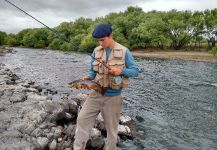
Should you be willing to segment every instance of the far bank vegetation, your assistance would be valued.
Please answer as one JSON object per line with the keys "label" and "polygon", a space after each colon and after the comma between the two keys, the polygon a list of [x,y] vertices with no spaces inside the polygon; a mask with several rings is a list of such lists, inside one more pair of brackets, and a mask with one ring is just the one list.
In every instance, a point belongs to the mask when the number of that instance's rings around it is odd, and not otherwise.
{"label": "far bank vegetation", "polygon": [[94,20],[82,17],[72,22],[64,22],[52,29],[60,34],[56,36],[53,32],[46,28],[25,29],[15,34],[8,34],[0,30],[0,45],[16,46],[34,48],[43,48],[56,49],[70,51],[91,52],[96,45],[97,47],[97,41],[92,38],[91,33],[96,24],[102,22],[106,22],[112,24],[114,37],[118,42],[126,46],[132,50],[138,49],[147,50],[181,50],[212,51],[215,55],[217,52],[216,44],[217,40],[217,9],[201,11],[182,11],[172,10],[167,12],[159,11],[144,12],[140,7],[129,7],[123,12],[115,13],[111,13],[103,17],[97,18]]}

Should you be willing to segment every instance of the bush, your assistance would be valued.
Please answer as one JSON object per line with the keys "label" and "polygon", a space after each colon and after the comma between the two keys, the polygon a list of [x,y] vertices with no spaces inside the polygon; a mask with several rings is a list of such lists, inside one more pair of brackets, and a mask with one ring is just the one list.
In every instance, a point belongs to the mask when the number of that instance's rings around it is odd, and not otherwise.
{"label": "bush", "polygon": [[58,50],[61,48],[61,41],[59,39],[55,38],[49,45],[48,47],[49,49]]}
{"label": "bush", "polygon": [[65,51],[69,51],[72,50],[72,45],[69,43],[64,42],[61,46],[60,49]]}
{"label": "bush", "polygon": [[96,39],[95,41],[94,39],[90,34],[86,36],[81,42],[79,51],[84,52],[92,52],[97,45]]}
{"label": "bush", "polygon": [[0,31],[0,45],[4,45],[5,43],[5,39],[7,36],[8,35],[4,32]]}
{"label": "bush", "polygon": [[211,50],[211,52],[215,57],[217,53],[217,46],[213,47]]}

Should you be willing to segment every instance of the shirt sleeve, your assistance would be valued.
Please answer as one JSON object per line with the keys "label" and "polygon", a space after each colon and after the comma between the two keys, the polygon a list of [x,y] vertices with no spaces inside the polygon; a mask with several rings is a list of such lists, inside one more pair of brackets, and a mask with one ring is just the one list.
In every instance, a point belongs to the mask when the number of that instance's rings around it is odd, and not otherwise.
{"label": "shirt sleeve", "polygon": [[129,50],[128,48],[126,51],[125,60],[125,64],[126,68],[123,69],[121,73],[122,76],[129,77],[137,77],[139,73],[137,64],[136,63],[132,55]]}
{"label": "shirt sleeve", "polygon": [[92,81],[95,77],[96,75],[96,73],[93,69],[93,65],[95,54],[93,50],[93,54],[92,52],[91,57],[92,55],[90,63],[89,76]]}

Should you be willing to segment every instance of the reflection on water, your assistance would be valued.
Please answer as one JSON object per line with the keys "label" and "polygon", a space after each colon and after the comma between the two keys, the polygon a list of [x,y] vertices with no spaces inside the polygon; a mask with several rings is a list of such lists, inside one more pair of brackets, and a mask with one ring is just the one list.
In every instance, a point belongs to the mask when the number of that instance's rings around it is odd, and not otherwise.
{"label": "reflection on water", "polygon": [[[216,150],[217,144],[217,64],[213,64],[200,62],[173,60],[147,59],[137,58],[140,72],[139,77],[131,79],[131,86],[123,92],[124,102],[124,113],[129,115],[137,121],[137,124],[143,128],[146,135],[139,140],[129,141],[125,141],[120,145],[119,149],[134,150],[144,149],[149,150],[193,150],[197,149],[206,150]],[[78,90],[72,91],[67,88],[67,84],[73,80],[81,78],[88,73],[89,61],[89,56],[84,54],[74,53],[65,53],[56,51],[25,49],[16,49],[19,51],[15,54],[8,54],[4,57],[0,57],[1,62],[5,63],[7,67],[17,73],[21,78],[34,81],[38,84],[58,91],[58,95],[69,94],[73,95],[79,92]]]}

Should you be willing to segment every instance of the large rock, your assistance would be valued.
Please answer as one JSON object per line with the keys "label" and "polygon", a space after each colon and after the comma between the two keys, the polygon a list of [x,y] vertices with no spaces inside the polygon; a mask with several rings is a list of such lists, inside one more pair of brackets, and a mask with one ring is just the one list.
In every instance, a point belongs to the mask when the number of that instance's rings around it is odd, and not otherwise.
{"label": "large rock", "polygon": [[[87,94],[78,94],[75,98],[70,98],[66,96],[62,97],[59,101],[52,101],[52,97],[48,96],[41,95],[39,92],[44,90],[40,90],[34,87],[34,83],[29,81],[23,81],[20,79],[8,69],[5,69],[3,65],[0,65],[0,133],[0,149],[26,149],[31,150],[35,149],[40,150],[48,149],[53,150],[61,150],[72,149],[73,142],[76,128],[76,120],[79,109],[79,105],[81,108],[87,97]],[[104,119],[100,113],[96,120],[95,128],[91,130],[90,138],[87,145],[87,149],[102,149],[104,145],[105,138],[106,132],[104,124]],[[132,122],[130,118],[126,116],[122,116],[120,119],[120,123],[123,126],[119,126],[119,134],[129,136],[131,135],[130,130],[126,125]]]}

